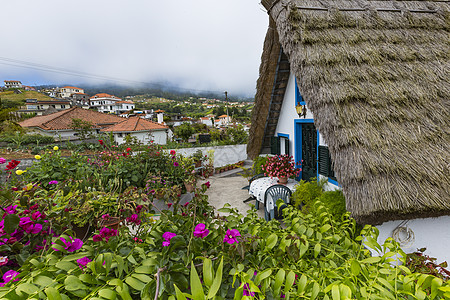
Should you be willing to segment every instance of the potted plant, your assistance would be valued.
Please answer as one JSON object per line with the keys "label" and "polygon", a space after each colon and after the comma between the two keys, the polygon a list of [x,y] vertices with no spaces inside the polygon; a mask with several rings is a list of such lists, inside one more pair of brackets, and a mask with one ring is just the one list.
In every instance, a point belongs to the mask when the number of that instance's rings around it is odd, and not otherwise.
{"label": "potted plant", "polygon": [[202,151],[200,150],[198,150],[192,154],[191,157],[194,161],[195,165],[196,168],[201,167],[203,161],[205,157],[204,158]]}
{"label": "potted plant", "polygon": [[294,176],[298,176],[302,168],[296,168],[296,164],[292,156],[287,155],[276,155],[268,158],[266,163],[261,167],[265,174],[265,176],[276,177],[279,179],[279,184],[286,184],[288,178]]}

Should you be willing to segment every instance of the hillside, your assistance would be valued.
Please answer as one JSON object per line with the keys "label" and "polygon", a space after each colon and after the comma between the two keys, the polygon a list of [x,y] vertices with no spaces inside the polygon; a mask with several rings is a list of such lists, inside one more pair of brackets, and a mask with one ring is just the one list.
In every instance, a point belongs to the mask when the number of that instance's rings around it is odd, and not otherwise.
{"label": "hillside", "polygon": [[16,94],[12,91],[10,91],[0,92],[0,94],[1,100],[18,101],[26,102],[24,101],[27,99],[48,100],[52,100],[52,98],[48,96],[38,92],[34,91],[25,91],[23,89],[21,94]]}

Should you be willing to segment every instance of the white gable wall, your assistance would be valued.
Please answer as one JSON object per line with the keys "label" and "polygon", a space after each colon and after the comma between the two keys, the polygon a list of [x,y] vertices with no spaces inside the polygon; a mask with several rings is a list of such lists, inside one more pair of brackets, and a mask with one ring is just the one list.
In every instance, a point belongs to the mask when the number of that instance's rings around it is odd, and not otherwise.
{"label": "white gable wall", "polygon": [[163,145],[167,143],[167,138],[168,134],[167,134],[166,130],[158,130],[156,131],[144,131],[136,132],[124,133],[120,133],[114,132],[114,137],[115,141],[117,144],[121,144],[125,143],[126,139],[126,135],[129,134],[134,137],[135,137],[141,142],[144,144],[150,144],[153,139],[154,143]]}
{"label": "white gable wall", "polygon": [[[296,106],[295,83],[296,85],[295,75],[291,74],[287,85],[277,126],[275,135],[280,136],[289,135],[289,141],[290,155],[295,157],[295,128],[295,120],[313,120],[313,115],[311,111],[307,108],[307,113],[305,118],[299,117],[296,111]],[[339,188],[336,184],[329,183],[325,186],[325,190],[334,190]],[[319,145],[322,145],[326,146],[322,136],[318,132]],[[325,176],[319,175],[319,179],[326,178]],[[282,152],[285,145],[282,145]]]}

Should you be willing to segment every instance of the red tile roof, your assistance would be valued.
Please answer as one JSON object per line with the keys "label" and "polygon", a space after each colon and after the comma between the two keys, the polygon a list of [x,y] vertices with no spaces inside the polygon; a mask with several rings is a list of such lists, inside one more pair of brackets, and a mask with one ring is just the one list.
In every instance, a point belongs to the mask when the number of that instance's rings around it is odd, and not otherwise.
{"label": "red tile roof", "polygon": [[169,126],[164,125],[148,120],[135,116],[136,117],[131,117],[121,122],[107,128],[100,130],[106,132],[126,132],[145,131],[156,130],[167,129]]}
{"label": "red tile roof", "polygon": [[225,118],[229,116],[227,115],[222,115],[217,118]]}
{"label": "red tile roof", "polygon": [[90,99],[103,98],[110,98],[119,99],[119,98],[113,95],[112,95],[105,93],[99,93],[91,97],[90,98]]}
{"label": "red tile roof", "polygon": [[94,128],[100,128],[121,122],[123,119],[115,115],[106,114],[102,113],[92,110],[88,110],[81,108],[76,107],[44,116],[37,116],[23,121],[19,123],[20,126],[25,127],[36,127],[40,128],[44,130],[58,130],[71,129],[72,119],[80,119],[91,122],[94,126]]}
{"label": "red tile roof", "polygon": [[134,104],[134,102],[130,101],[119,101],[115,103],[131,104]]}
{"label": "red tile roof", "polygon": [[76,87],[70,86],[66,86],[61,88],[68,89],[77,89],[82,90],[84,89]]}
{"label": "red tile roof", "polygon": [[157,113],[163,113],[166,111],[159,109],[153,112]]}

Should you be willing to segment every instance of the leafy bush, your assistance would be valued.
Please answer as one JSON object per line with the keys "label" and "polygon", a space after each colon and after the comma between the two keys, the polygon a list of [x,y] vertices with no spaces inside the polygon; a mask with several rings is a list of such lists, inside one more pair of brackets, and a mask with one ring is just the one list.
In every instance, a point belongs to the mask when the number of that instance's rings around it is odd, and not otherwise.
{"label": "leafy bush", "polygon": [[335,218],[339,218],[340,219],[343,214],[346,213],[346,209],[345,198],[342,191],[340,190],[337,190],[333,191],[329,191],[323,192],[323,194],[322,195],[318,197],[318,200],[322,202],[323,204]]}
{"label": "leafy bush", "polygon": [[296,186],[292,198],[293,196],[294,205],[298,207],[302,205],[304,210],[309,211],[313,208],[312,203],[313,205],[314,201],[322,195],[325,182],[318,182],[315,178],[314,180],[308,181],[301,180]]}
{"label": "leafy bush", "polygon": [[[37,134],[30,135],[28,134],[20,134],[20,144],[26,145],[31,144],[47,144],[54,143],[54,138],[51,136],[45,136]],[[0,141],[6,142],[13,143],[17,144],[17,136],[13,135],[9,134],[11,135],[4,135],[0,137]]]}
{"label": "leafy bush", "polygon": [[254,159],[253,166],[254,174],[260,174],[264,173],[262,166],[266,164],[268,157],[266,156],[259,156]]}
{"label": "leafy bush", "polygon": [[[17,281],[11,280],[4,287],[0,287],[0,298],[9,299],[33,298],[90,299],[96,298],[119,299],[212,299],[247,299],[251,297],[264,299],[443,299],[450,295],[450,285],[434,276],[413,272],[395,261],[405,262],[405,255],[394,240],[389,239],[382,245],[377,243],[378,230],[370,225],[364,228],[361,236],[355,236],[355,222],[346,215],[342,220],[335,220],[318,200],[314,205],[315,209],[309,214],[303,214],[291,207],[286,208],[285,226],[281,227],[277,220],[266,222],[258,217],[254,211],[244,217],[228,206],[220,210],[229,215],[225,218],[216,216],[208,205],[203,190],[186,206],[182,206],[179,215],[163,210],[159,221],[144,220],[132,231],[125,225],[117,232],[105,229],[96,232],[93,238],[76,247],[63,242],[72,240],[69,236],[64,235],[53,238],[51,248],[39,255],[31,255],[18,271]],[[372,257],[368,248],[375,250],[379,256]]]}

